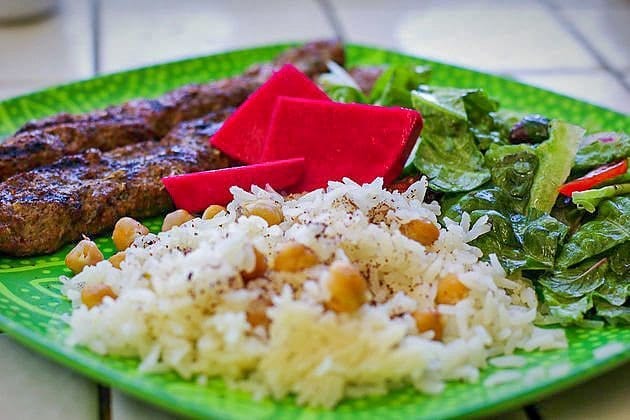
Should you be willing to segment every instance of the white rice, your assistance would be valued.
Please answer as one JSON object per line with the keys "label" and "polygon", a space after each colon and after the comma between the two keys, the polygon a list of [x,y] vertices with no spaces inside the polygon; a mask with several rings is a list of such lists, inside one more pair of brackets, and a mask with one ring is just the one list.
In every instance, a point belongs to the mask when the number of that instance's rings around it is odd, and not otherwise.
{"label": "white rice", "polygon": [[[399,225],[418,217],[436,222],[440,210],[437,203],[423,203],[427,180],[420,180],[403,193],[385,191],[381,179],[361,186],[349,180],[330,183],[328,190],[317,190],[297,198],[287,199],[272,191],[253,187],[252,193],[233,187],[234,200],[223,213],[210,220],[196,219],[170,231],[136,240],[119,271],[106,260],[65,281],[65,292],[75,305],[68,321],[71,327],[68,344],[85,346],[97,353],[139,357],[141,372],[172,370],[203,385],[209,377],[222,376],[230,385],[250,391],[256,398],[295,395],[299,404],[332,407],[342,399],[381,394],[395,387],[409,384],[426,393],[441,393],[445,380],[479,381],[479,369],[487,365],[489,358],[512,353],[516,349],[532,350],[565,347],[566,341],[563,331],[534,328],[537,300],[527,281],[508,279],[495,257],[490,264],[479,261],[482,251],[466,243],[490,230],[484,217],[472,225],[466,214],[460,224],[448,220],[435,243],[428,248],[400,234]],[[351,314],[340,314],[325,309],[327,268],[333,261],[348,260],[357,266],[368,280],[372,301]],[[275,247],[289,240],[301,242],[315,251],[322,264],[298,273],[267,272],[265,280],[256,280],[245,285],[239,273],[252,270],[255,260],[252,244],[273,263]],[[280,202],[286,221],[270,228],[262,218],[241,216],[240,208],[244,203],[263,198]],[[434,305],[439,278],[454,273],[471,290],[466,298],[453,305]],[[411,311],[438,309],[444,326],[442,341],[432,340],[433,332],[418,333]],[[118,294],[116,299],[106,298],[101,305],[89,309],[79,301],[82,286],[92,283],[106,283]],[[247,304],[263,295],[274,301],[267,314],[271,321],[268,331],[260,326],[253,328],[247,321]],[[498,383],[516,376],[509,372],[485,382]]]}

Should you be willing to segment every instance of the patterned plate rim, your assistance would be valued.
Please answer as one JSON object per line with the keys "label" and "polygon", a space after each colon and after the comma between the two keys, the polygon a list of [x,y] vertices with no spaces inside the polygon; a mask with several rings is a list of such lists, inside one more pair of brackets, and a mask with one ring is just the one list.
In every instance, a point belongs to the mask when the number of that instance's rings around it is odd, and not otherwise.
{"label": "patterned plate rim", "polygon": [[[177,399],[172,397],[168,392],[157,389],[151,394],[134,386],[134,379],[107,367],[108,375],[103,377],[103,365],[82,357],[75,358],[64,352],[65,346],[57,340],[52,340],[48,337],[34,332],[0,313],[0,330],[27,347],[100,383],[108,385],[174,413],[196,416],[207,416],[211,411],[216,415],[222,414],[209,407],[201,411],[188,407],[177,406]],[[468,407],[465,412],[444,413],[448,415],[486,416],[524,405],[581,383],[630,361],[630,352],[625,351],[599,358],[593,358],[588,365],[582,365],[583,368],[555,379],[548,378],[538,383],[526,393],[518,393],[512,398],[501,399]],[[175,66],[203,58],[224,56],[229,54],[289,47],[300,44],[296,42],[260,45],[252,48],[231,49],[207,55],[203,55],[167,62],[133,68],[99,75],[53,86],[16,96],[0,101],[0,106],[10,106],[12,102],[37,95],[44,95],[53,91],[79,85],[90,81],[114,76],[121,77],[140,71],[158,68],[164,66]],[[420,59],[429,63],[434,63],[505,81],[530,88],[568,100],[588,105],[611,114],[618,118],[628,119],[628,115],[584,100],[575,98],[552,90],[539,88],[507,77],[441,61],[432,60],[372,45],[350,43],[346,46],[371,50],[375,52],[390,53],[412,59]]]}

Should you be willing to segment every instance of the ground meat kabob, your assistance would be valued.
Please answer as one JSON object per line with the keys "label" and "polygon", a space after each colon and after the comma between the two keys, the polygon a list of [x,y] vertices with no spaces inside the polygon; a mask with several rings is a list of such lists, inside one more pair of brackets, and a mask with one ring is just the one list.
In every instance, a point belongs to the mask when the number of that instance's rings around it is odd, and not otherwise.
{"label": "ground meat kabob", "polygon": [[311,77],[327,71],[326,61],[333,60],[343,64],[343,49],[339,43],[332,41],[318,41],[287,51],[271,63],[254,66],[242,75],[206,84],[188,85],[175,90],[155,99],[139,99],[84,114],[73,115],[65,113],[27,123],[13,135],[0,144],[0,182],[15,174],[54,162],[61,157],[78,153],[91,148],[107,151],[118,147],[149,140],[159,140],[179,123],[201,117],[212,112],[240,105],[248,96],[268,79],[274,69],[285,63],[292,63]]}
{"label": "ground meat kabob", "polygon": [[[184,87],[155,100],[138,100],[89,114],[70,116],[66,114],[27,124],[0,149],[0,163],[10,162],[7,166],[18,172],[0,184],[0,253],[21,256],[53,252],[65,243],[77,241],[83,235],[94,235],[112,228],[116,221],[123,216],[142,218],[162,214],[173,206],[160,180],[168,175],[220,168],[230,165],[229,160],[209,145],[208,138],[226,117],[272,74],[274,68],[290,61],[312,78],[327,70],[327,61],[333,60],[343,65],[343,48],[336,42],[312,42],[283,54],[271,64],[256,66],[239,76],[210,84]],[[47,148],[46,139],[41,147],[31,146],[46,136],[57,137],[49,143],[60,144],[58,153]],[[128,143],[122,147],[117,141],[108,142],[104,132],[116,133]],[[16,138],[28,135],[32,142],[23,140],[20,153],[15,151]],[[22,160],[30,161],[34,169],[24,171]],[[63,137],[70,125],[73,134]],[[160,134],[169,132],[162,140],[157,140]],[[200,115],[206,117],[186,122]]]}

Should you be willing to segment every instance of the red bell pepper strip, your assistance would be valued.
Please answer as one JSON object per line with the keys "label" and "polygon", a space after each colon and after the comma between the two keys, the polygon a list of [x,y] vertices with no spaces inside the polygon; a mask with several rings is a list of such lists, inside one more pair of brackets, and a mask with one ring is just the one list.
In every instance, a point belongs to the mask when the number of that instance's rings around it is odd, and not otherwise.
{"label": "red bell pepper strip", "polygon": [[626,173],[628,169],[628,163],[626,159],[619,162],[602,166],[589,172],[585,175],[563,185],[559,188],[559,192],[567,197],[571,197],[573,192],[588,190],[607,180],[620,176]]}

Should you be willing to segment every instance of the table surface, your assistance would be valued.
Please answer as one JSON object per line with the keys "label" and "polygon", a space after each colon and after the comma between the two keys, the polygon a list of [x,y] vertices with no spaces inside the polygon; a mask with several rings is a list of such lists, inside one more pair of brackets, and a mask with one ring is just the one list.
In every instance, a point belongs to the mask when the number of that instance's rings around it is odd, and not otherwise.
{"label": "table surface", "polygon": [[[292,40],[305,40],[342,34],[349,41],[397,49],[404,52],[507,76],[626,113],[630,113],[630,0],[394,0],[228,1],[206,0],[60,0],[56,12],[49,17],[18,24],[0,25],[0,100],[47,86],[110,72],[196,55],[204,55],[235,48]],[[115,391],[101,387],[32,353],[0,333],[0,419],[162,419],[172,417]],[[556,418],[577,419],[630,419],[630,364],[583,385],[498,417],[520,419]]]}

